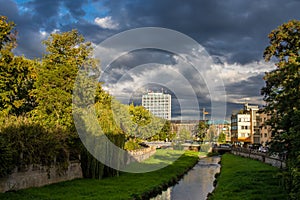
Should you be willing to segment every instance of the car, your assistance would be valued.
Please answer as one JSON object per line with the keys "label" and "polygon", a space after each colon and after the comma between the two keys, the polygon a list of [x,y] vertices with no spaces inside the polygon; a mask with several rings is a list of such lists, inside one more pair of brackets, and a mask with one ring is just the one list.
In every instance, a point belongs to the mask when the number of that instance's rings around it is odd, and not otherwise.
{"label": "car", "polygon": [[231,145],[227,144],[220,144],[220,147],[223,148],[231,148]]}
{"label": "car", "polygon": [[259,148],[259,152],[266,153],[268,152],[268,148],[266,147],[260,146]]}

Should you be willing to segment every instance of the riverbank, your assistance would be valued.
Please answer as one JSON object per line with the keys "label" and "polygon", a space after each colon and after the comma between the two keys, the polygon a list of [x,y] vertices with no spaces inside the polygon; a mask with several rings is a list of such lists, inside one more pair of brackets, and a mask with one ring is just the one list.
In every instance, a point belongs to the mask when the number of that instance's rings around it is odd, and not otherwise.
{"label": "riverbank", "polygon": [[277,168],[258,161],[229,154],[223,154],[221,162],[221,172],[217,179],[217,185],[215,189],[211,195],[210,194],[209,200],[227,200],[229,199],[234,200],[261,199],[265,200],[272,199],[281,199],[279,200],[287,199],[287,195],[280,184],[280,178],[278,177],[279,169]]}
{"label": "riverbank", "polygon": [[[107,178],[102,180],[84,179],[80,179],[58,183],[39,188],[33,188],[22,190],[15,192],[11,192],[0,194],[0,199],[20,200],[24,199],[94,199],[146,199],[154,196],[175,183],[182,178],[182,176],[198,162],[200,153],[187,151],[181,157],[171,164],[166,167],[156,171],[145,173],[123,173],[118,177]],[[169,162],[164,158],[168,157],[177,156],[181,152],[169,150],[158,150],[156,154],[144,162],[150,165],[161,164],[161,162]]]}

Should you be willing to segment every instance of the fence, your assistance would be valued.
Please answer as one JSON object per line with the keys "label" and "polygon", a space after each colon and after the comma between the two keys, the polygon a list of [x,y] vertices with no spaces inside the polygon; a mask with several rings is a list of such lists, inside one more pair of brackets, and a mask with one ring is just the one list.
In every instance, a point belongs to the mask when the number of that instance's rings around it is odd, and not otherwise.
{"label": "fence", "polygon": [[284,160],[282,159],[276,158],[278,157],[268,155],[268,154],[251,151],[250,149],[240,148],[235,148],[231,150],[231,152],[232,154],[241,156],[250,158],[261,161],[265,163],[269,164],[275,167],[281,168],[285,168],[286,166],[286,164]]}

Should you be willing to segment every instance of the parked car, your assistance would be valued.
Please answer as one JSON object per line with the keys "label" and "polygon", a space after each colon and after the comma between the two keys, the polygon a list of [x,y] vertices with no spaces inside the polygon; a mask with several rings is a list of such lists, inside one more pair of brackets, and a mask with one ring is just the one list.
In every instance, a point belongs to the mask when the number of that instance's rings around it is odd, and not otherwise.
{"label": "parked car", "polygon": [[266,153],[268,152],[268,148],[266,147],[260,146],[259,148],[259,152]]}
{"label": "parked car", "polygon": [[219,146],[222,148],[231,148],[231,145],[229,144],[220,144]]}

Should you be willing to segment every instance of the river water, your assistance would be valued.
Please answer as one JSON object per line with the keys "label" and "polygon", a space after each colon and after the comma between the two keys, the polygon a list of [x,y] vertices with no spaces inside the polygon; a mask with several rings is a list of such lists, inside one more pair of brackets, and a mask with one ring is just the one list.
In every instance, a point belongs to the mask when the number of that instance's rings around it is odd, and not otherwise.
{"label": "river water", "polygon": [[193,168],[175,185],[169,188],[161,194],[151,199],[152,200],[205,200],[208,194],[213,191],[214,187],[213,188],[214,175],[220,171],[220,165],[217,163],[220,161],[220,157],[209,157],[207,158],[202,158]]}

